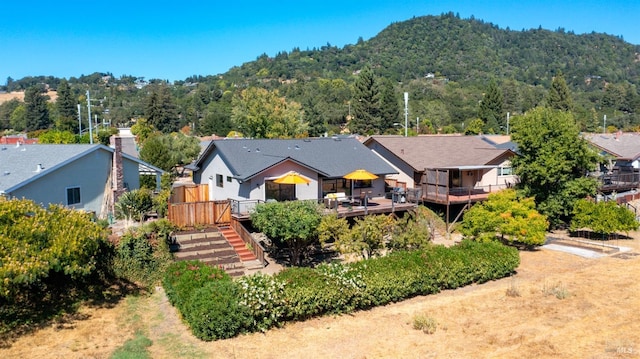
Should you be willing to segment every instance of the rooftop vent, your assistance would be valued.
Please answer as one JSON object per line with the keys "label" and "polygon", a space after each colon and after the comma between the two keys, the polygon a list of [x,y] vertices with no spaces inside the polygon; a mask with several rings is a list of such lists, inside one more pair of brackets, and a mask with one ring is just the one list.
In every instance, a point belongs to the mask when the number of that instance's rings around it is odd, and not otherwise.
{"label": "rooftop vent", "polygon": [[4,173],[4,176],[6,176],[10,175],[10,172],[8,171],[4,171],[3,175]]}
{"label": "rooftop vent", "polygon": [[37,164],[37,166],[35,172],[40,172],[45,168],[41,165],[43,164]]}

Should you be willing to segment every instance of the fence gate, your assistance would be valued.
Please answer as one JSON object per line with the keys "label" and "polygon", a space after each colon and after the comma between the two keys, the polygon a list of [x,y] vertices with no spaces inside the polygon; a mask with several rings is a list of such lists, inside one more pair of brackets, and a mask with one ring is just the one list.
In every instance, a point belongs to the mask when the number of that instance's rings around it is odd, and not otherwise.
{"label": "fence gate", "polygon": [[231,223],[231,207],[229,199],[224,201],[211,201],[183,203],[169,203],[168,208],[168,218],[171,222],[179,227],[183,227],[206,226],[210,225],[215,226]]}

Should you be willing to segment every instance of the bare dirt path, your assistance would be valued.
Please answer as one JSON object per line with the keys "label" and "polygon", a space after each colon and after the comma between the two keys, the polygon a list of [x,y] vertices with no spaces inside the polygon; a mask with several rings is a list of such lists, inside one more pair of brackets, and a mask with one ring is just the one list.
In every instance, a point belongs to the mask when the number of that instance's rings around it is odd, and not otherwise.
{"label": "bare dirt path", "polygon": [[[417,297],[403,302],[343,316],[325,317],[288,325],[283,328],[215,342],[203,342],[196,339],[182,323],[176,311],[167,301],[161,289],[151,295],[126,299],[113,308],[82,308],[87,317],[64,328],[46,328],[21,338],[9,348],[0,349],[0,358],[44,357],[53,358],[105,358],[139,330],[153,341],[150,351],[153,358],[488,358],[640,358],[640,254],[639,239],[613,241],[608,243],[632,247],[631,255],[590,259],[551,250],[541,250],[521,253],[521,265],[516,276],[484,284],[471,286],[430,296]],[[411,327],[415,314],[426,314],[437,320],[438,326],[435,334],[426,334]],[[507,296],[507,291],[516,292],[519,296]]]}

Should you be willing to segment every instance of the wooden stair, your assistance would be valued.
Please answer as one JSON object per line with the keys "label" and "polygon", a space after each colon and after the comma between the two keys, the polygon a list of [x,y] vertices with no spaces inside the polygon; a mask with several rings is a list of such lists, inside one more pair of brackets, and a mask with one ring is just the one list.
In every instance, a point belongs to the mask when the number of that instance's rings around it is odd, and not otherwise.
{"label": "wooden stair", "polygon": [[257,259],[251,250],[248,249],[245,243],[240,236],[232,227],[228,226],[220,226],[219,229],[222,235],[233,248],[240,258],[241,262],[247,262],[256,261]]}
{"label": "wooden stair", "polygon": [[215,267],[219,267],[233,277],[241,276],[245,274],[245,267],[239,255],[218,229],[210,229],[206,231],[190,232],[181,232],[174,234],[173,239],[172,251],[176,260],[198,260]]}

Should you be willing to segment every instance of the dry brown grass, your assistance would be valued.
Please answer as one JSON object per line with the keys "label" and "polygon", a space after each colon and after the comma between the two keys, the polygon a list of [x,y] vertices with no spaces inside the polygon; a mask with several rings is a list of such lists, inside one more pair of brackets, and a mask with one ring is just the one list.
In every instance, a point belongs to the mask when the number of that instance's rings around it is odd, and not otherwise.
{"label": "dry brown grass", "polygon": [[[15,98],[21,101],[24,101],[24,92],[11,92],[7,93],[0,93],[0,104],[1,104]],[[54,102],[57,98],[57,92],[55,91],[48,91],[47,94],[50,98],[49,102]]]}
{"label": "dry brown grass", "polygon": [[[19,339],[9,348],[0,350],[0,357],[62,357],[67,358],[106,357],[140,330],[153,341],[150,351],[153,358],[197,357],[214,358],[485,358],[605,358],[640,357],[640,280],[640,256],[612,257],[589,259],[550,250],[521,252],[522,263],[514,277],[429,296],[417,297],[403,302],[352,314],[334,317],[330,316],[293,324],[261,334],[252,334],[215,342],[202,342],[193,337],[160,291],[146,297],[125,300],[112,309],[82,309],[89,318],[75,322],[63,329],[52,327],[43,329]],[[426,313],[438,323],[438,330],[429,336],[413,328],[413,319],[417,313]],[[571,294],[563,299],[548,294],[548,288],[558,283]],[[635,254],[640,252],[639,239],[611,243],[632,247]],[[508,296],[506,291],[514,286],[515,279],[519,296]]]}

